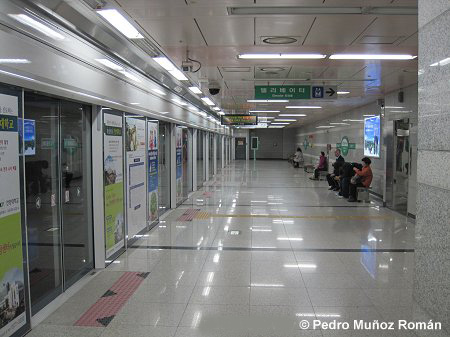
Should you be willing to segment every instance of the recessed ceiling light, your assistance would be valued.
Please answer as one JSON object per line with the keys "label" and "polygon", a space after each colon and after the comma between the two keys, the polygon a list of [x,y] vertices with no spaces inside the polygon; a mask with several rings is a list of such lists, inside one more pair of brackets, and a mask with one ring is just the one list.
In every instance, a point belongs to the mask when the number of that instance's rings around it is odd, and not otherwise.
{"label": "recessed ceiling light", "polygon": [[262,116],[258,116],[258,119],[274,119],[275,117]]}
{"label": "recessed ceiling light", "polygon": [[281,111],[277,110],[250,110],[249,113],[278,113]]}
{"label": "recessed ceiling light", "polygon": [[304,114],[279,114],[279,117],[305,117],[308,115]]}
{"label": "recessed ceiling light", "polygon": [[374,117],[376,116],[372,114],[370,115],[362,115],[365,117]]}
{"label": "recessed ceiling light", "polygon": [[47,36],[56,40],[63,40],[65,39],[64,35],[61,34],[55,30],[50,28],[44,24],[34,19],[27,15],[23,14],[8,14],[10,17],[18,21],[23,24],[32,28],[42,33]]}
{"label": "recessed ceiling light", "polygon": [[109,22],[113,26],[129,39],[142,39],[144,38],[139,32],[120,12],[115,9],[105,9],[96,11]]}
{"label": "recessed ceiling light", "polygon": [[27,59],[0,59],[0,64],[28,64],[32,62]]}
{"label": "recessed ceiling light", "polygon": [[154,88],[156,89],[152,89],[153,92],[154,90],[154,92],[159,94],[162,95],[166,95],[166,93],[161,90]]}
{"label": "recessed ceiling light", "polygon": [[364,120],[350,119],[344,119],[343,122],[364,122]]}
{"label": "recessed ceiling light", "polygon": [[191,86],[190,88],[189,86],[189,90],[194,93],[197,94],[201,94],[202,92],[199,88],[195,86]]}
{"label": "recessed ceiling light", "polygon": [[251,99],[246,101],[249,103],[287,103],[290,101],[288,100],[271,100],[273,99],[267,100],[261,100],[255,99]]}
{"label": "recessed ceiling light", "polygon": [[269,125],[268,128],[283,128],[286,126],[280,125]]}
{"label": "recessed ceiling light", "polygon": [[169,112],[157,112],[160,114],[169,114]]}
{"label": "recessed ceiling light", "polygon": [[338,91],[337,94],[340,95],[346,95],[350,93],[349,91]]}
{"label": "recessed ceiling light", "polygon": [[326,57],[326,55],[320,54],[284,54],[280,53],[274,54],[267,54],[261,53],[263,54],[239,54],[238,57],[240,59],[322,59]]}
{"label": "recessed ceiling light", "polygon": [[140,105],[140,103],[135,102],[133,102],[129,104],[133,105]]}
{"label": "recessed ceiling light", "polygon": [[416,58],[416,56],[401,54],[335,54],[330,56],[330,59],[347,60],[411,60]]}
{"label": "recessed ceiling light", "polygon": [[124,70],[123,67],[107,59],[96,59],[96,61],[111,69],[118,71],[122,71]]}
{"label": "recessed ceiling light", "polygon": [[188,104],[180,100],[174,98],[173,100],[172,98],[172,101],[180,105],[184,106],[188,105]]}
{"label": "recessed ceiling light", "polygon": [[141,82],[141,81],[138,77],[127,71],[124,70],[119,72],[124,75],[128,78],[137,82]]}
{"label": "recessed ceiling light", "polygon": [[404,109],[404,107],[394,106],[387,106],[384,108],[389,109]]}
{"label": "recessed ceiling light", "polygon": [[291,123],[285,122],[272,122],[271,125],[288,125]]}
{"label": "recessed ceiling light", "polygon": [[295,122],[298,120],[294,119],[274,119],[274,121],[279,122]]}
{"label": "recessed ceiling light", "polygon": [[286,106],[287,109],[320,109],[323,107],[319,106]]}
{"label": "recessed ceiling light", "polygon": [[222,110],[218,107],[213,107],[213,110],[218,111]]}
{"label": "recessed ceiling light", "polygon": [[330,123],[330,125],[349,125],[351,124],[340,122],[334,122]]}
{"label": "recessed ceiling light", "polygon": [[206,104],[210,106],[214,106],[216,104],[208,97],[202,97],[201,100],[203,100]]}
{"label": "recessed ceiling light", "polygon": [[158,57],[153,58],[153,60],[166,70],[175,78],[178,80],[183,81],[187,81],[188,79],[180,70],[176,68],[174,64],[167,58],[162,56]]}

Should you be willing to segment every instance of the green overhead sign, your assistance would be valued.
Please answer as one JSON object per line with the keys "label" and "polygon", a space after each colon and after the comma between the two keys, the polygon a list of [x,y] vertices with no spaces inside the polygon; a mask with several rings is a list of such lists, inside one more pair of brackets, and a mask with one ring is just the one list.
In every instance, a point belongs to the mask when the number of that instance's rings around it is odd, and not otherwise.
{"label": "green overhead sign", "polygon": [[271,86],[255,86],[255,99],[287,99],[291,100],[302,99],[311,99],[311,86],[305,85],[288,85],[284,86],[280,85],[275,85]]}

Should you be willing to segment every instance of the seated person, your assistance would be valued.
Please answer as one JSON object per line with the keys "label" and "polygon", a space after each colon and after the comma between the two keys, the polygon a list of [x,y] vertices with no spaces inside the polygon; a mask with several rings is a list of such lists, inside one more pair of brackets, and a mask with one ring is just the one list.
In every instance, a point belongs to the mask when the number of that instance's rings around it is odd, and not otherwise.
{"label": "seated person", "polygon": [[328,183],[330,187],[329,190],[335,190],[335,191],[339,190],[339,184],[337,180],[336,179],[339,175],[340,169],[343,164],[345,161],[341,154],[341,150],[337,148],[335,152],[336,160],[333,164],[333,173],[326,176]]}
{"label": "seated person", "polygon": [[342,197],[347,198],[349,197],[349,187],[350,181],[354,174],[353,168],[356,167],[362,168],[363,167],[358,165],[360,164],[354,163],[344,162],[340,170],[339,182],[340,184],[340,190],[338,195]]}
{"label": "seated person", "polygon": [[319,159],[319,163],[314,171],[314,178],[309,178],[312,180],[318,180],[320,171],[327,171],[328,169],[327,164],[327,160],[324,152],[321,152],[320,158]]}
{"label": "seated person", "polygon": [[362,160],[362,169],[355,168],[353,169],[355,173],[358,177],[360,177],[359,181],[355,184],[350,183],[349,188],[349,193],[350,195],[348,200],[349,202],[353,202],[357,201],[357,187],[362,187],[369,188],[371,184],[373,177],[372,171],[370,165],[371,165],[371,161],[368,157],[364,157]]}
{"label": "seated person", "polygon": [[304,160],[302,151],[300,147],[298,147],[293,159],[294,168],[295,167],[299,168],[301,164],[303,167]]}

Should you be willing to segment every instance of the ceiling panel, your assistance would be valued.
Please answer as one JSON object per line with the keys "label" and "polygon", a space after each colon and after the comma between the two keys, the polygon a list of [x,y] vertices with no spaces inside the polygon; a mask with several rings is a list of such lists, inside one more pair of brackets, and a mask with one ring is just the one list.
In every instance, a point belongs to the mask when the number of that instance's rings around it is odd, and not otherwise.
{"label": "ceiling panel", "polygon": [[193,19],[188,17],[186,18],[167,18],[163,20],[159,19],[153,20],[140,20],[139,22],[143,28],[147,31],[149,35],[153,37],[160,45],[169,47],[174,46],[202,46],[206,45]]}
{"label": "ceiling panel", "polygon": [[260,37],[265,36],[290,36],[301,37],[300,42],[301,43],[308,32],[314,19],[314,16],[271,16],[267,17],[257,17],[255,23],[257,40],[260,41]]}
{"label": "ceiling panel", "polygon": [[197,18],[200,28],[209,46],[230,46],[253,45],[254,41],[254,22],[253,18],[237,17],[202,17]]}
{"label": "ceiling panel", "polygon": [[363,31],[374,19],[375,17],[367,15],[362,16],[356,15],[341,15],[337,16],[318,16],[305,42],[305,45],[314,45],[318,46],[323,45],[328,45],[343,46],[350,45]]}

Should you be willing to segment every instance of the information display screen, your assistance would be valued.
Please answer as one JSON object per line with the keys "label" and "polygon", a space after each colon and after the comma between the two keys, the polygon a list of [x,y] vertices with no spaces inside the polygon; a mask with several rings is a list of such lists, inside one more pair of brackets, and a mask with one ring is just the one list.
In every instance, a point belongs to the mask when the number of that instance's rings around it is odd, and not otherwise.
{"label": "information display screen", "polygon": [[221,120],[221,124],[224,125],[257,125],[258,123],[258,117],[255,115],[243,115],[232,114],[228,115],[222,115]]}
{"label": "information display screen", "polygon": [[381,121],[380,116],[370,117],[365,119],[364,128],[364,155],[370,157],[380,158],[380,152],[381,148],[380,144],[381,128]]}

